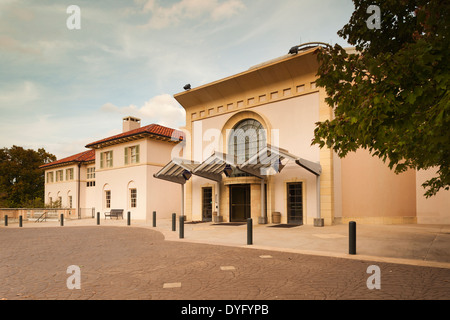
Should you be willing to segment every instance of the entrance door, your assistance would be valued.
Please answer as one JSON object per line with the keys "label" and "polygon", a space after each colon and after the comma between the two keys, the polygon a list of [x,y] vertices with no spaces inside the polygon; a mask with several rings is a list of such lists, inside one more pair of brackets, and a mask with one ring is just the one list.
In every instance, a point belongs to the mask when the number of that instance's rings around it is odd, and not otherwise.
{"label": "entrance door", "polygon": [[302,182],[298,182],[294,183],[287,183],[287,220],[289,224],[303,225],[303,186]]}
{"label": "entrance door", "polygon": [[202,220],[207,222],[212,221],[212,187],[204,187],[202,193]]}
{"label": "entrance door", "polygon": [[231,222],[243,222],[250,218],[250,185],[230,185],[230,217]]}

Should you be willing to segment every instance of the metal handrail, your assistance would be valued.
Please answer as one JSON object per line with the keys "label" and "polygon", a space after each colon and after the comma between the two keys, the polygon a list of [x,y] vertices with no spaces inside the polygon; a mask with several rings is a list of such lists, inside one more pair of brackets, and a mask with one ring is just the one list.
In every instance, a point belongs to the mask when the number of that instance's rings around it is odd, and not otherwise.
{"label": "metal handrail", "polygon": [[38,218],[35,222],[36,224],[36,222],[40,222],[41,217],[43,222],[45,219],[46,221],[47,216],[47,212],[45,212],[39,217]]}

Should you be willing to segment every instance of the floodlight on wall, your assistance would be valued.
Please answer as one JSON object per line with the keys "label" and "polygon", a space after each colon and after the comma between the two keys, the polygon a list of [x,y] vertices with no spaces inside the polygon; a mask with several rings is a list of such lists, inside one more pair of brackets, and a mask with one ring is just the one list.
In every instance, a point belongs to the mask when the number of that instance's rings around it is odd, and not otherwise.
{"label": "floodlight on wall", "polygon": [[233,171],[230,165],[227,164],[224,169],[223,171],[226,176],[226,177],[230,177]]}
{"label": "floodlight on wall", "polygon": [[190,84],[186,84],[183,88],[185,89],[183,90],[187,90],[186,91],[191,89],[191,85]]}
{"label": "floodlight on wall", "polygon": [[279,174],[285,166],[286,165],[283,165],[281,160],[279,157],[278,162],[277,170]]}
{"label": "floodlight on wall", "polygon": [[191,172],[187,171],[189,170],[184,170],[184,172],[182,174],[183,177],[187,182],[191,177],[192,176]]}

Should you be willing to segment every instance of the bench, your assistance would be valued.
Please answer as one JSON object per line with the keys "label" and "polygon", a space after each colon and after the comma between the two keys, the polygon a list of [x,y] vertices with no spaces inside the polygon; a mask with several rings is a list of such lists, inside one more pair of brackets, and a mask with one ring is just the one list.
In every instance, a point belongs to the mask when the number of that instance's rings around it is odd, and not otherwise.
{"label": "bench", "polygon": [[123,209],[111,209],[110,212],[105,212],[104,214],[106,220],[106,217],[110,217],[110,220],[112,217],[116,217],[117,220],[119,216],[123,219]]}

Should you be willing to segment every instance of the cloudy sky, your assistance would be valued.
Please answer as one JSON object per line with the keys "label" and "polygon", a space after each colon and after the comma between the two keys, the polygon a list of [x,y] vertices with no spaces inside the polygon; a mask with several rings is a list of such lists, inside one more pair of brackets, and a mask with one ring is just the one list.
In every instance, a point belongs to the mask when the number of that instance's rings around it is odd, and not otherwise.
{"label": "cloudy sky", "polygon": [[[337,36],[337,31],[348,22],[354,8],[351,0],[107,0],[0,0],[0,148],[16,145],[34,149],[43,148],[61,158],[83,151],[86,144],[121,132],[122,118],[129,115],[140,117],[143,125],[157,123],[175,128],[185,126],[185,110],[172,98],[188,83],[195,87],[241,72],[256,64],[284,55],[292,46],[311,41],[320,41],[347,46],[345,41]],[[74,11],[67,10],[71,4],[80,7],[80,29],[71,29],[77,22]]]}

